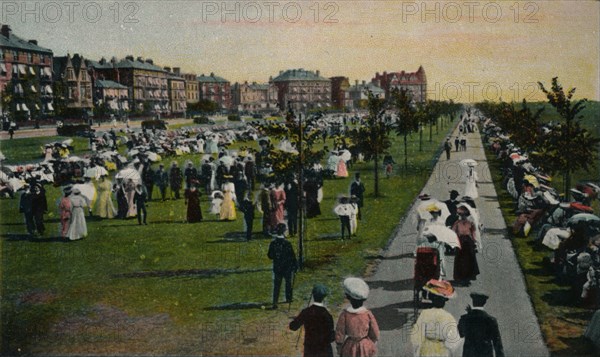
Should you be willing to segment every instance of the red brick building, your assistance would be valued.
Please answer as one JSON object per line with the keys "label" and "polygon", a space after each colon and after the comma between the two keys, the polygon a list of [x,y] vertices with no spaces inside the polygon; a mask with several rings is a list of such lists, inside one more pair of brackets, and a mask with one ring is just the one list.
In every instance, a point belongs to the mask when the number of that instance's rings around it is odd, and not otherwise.
{"label": "red brick building", "polygon": [[407,89],[412,92],[414,102],[426,102],[427,82],[425,71],[421,65],[416,72],[407,72],[403,71],[399,72],[384,72],[381,75],[378,71],[372,81],[374,83],[379,84],[380,87],[384,89],[386,98],[389,98],[390,93],[393,88],[400,88]]}
{"label": "red brick building", "polygon": [[206,99],[217,103],[222,110],[228,110],[232,108],[231,87],[229,81],[212,73],[208,76],[203,74],[197,77],[201,99]]}
{"label": "red brick building", "polygon": [[351,108],[352,103],[350,99],[349,91],[350,85],[348,77],[338,76],[336,77],[330,77],[331,83],[331,102],[333,107],[337,109]]}
{"label": "red brick building", "polygon": [[53,52],[49,49],[38,46],[36,40],[25,40],[13,34],[8,25],[2,25],[0,32],[0,97],[4,99],[0,101],[0,110],[3,114],[7,114],[11,119],[21,120],[41,118],[54,113],[52,82]]}

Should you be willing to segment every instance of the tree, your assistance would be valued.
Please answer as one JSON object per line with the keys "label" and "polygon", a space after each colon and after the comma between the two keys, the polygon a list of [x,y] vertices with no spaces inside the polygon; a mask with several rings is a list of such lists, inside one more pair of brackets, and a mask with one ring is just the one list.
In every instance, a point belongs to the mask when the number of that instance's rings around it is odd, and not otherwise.
{"label": "tree", "polygon": [[403,136],[404,146],[404,167],[406,170],[408,166],[407,139],[408,135],[418,130],[419,123],[416,109],[412,103],[412,97],[409,90],[394,88],[391,93],[391,106],[396,109],[397,118],[395,125],[396,134],[399,136]]}
{"label": "tree", "polygon": [[589,172],[590,164],[597,162],[597,146],[600,140],[594,137],[585,129],[580,126],[579,119],[584,118],[580,113],[585,107],[586,98],[574,102],[573,98],[576,88],[572,88],[565,92],[559,82],[557,77],[553,77],[551,89],[546,89],[542,83],[538,82],[541,90],[545,93],[549,103],[553,106],[564,121],[556,126],[547,134],[542,146],[542,161],[550,172],[562,171],[564,175],[564,192],[568,200],[571,184],[571,174],[579,168]]}
{"label": "tree", "polygon": [[354,129],[350,134],[352,141],[357,147],[360,152],[364,155],[365,160],[374,160],[374,195],[379,197],[379,157],[387,151],[391,146],[391,142],[389,138],[389,133],[391,129],[390,122],[384,119],[386,104],[385,100],[373,94],[371,90],[366,90],[368,114],[365,124]]}
{"label": "tree", "polygon": [[189,103],[187,104],[187,108],[188,112],[196,112],[203,113],[207,114],[216,112],[219,108],[219,104],[213,101],[206,99],[200,99],[199,102],[195,103]]}

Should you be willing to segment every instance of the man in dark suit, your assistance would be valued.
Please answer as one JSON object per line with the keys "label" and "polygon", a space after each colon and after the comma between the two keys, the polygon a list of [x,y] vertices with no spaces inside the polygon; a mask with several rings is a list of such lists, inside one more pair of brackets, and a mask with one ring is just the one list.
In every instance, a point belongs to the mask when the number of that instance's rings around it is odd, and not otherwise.
{"label": "man in dark suit", "polygon": [[268,253],[269,259],[273,260],[273,309],[277,308],[282,280],[285,279],[285,292],[286,302],[290,303],[293,299],[292,283],[293,279],[293,274],[297,271],[298,267],[297,259],[291,244],[285,237],[286,225],[284,224],[279,224],[276,228],[276,233],[269,246]]}
{"label": "man in dark suit", "polygon": [[294,331],[298,330],[301,326],[305,327],[304,350],[303,357],[333,357],[333,352],[331,344],[335,339],[334,325],[332,316],[324,306],[323,301],[327,293],[327,288],[320,284],[315,284],[312,291],[313,302],[310,306],[306,308],[289,324],[289,328]]}
{"label": "man in dark suit", "polygon": [[451,227],[458,218],[457,213],[457,207],[460,202],[456,199],[459,195],[458,191],[454,190],[451,190],[450,193],[450,199],[449,199],[443,202],[447,205],[448,210],[450,213],[446,220],[445,225]]}
{"label": "man in dark suit", "polygon": [[484,294],[475,292],[470,294],[473,302],[473,307],[467,307],[467,314],[461,316],[458,325],[458,329],[460,336],[465,338],[463,350],[463,357],[485,357],[489,356],[504,357],[504,352],[501,337],[499,331],[497,320],[486,312],[483,308],[489,297]]}
{"label": "man in dark suit", "polygon": [[365,188],[364,184],[360,181],[360,173],[357,172],[355,175],[355,181],[352,182],[350,188],[350,196],[356,196],[357,200],[358,211],[357,218],[360,220],[362,217],[361,212],[364,205],[364,196]]}

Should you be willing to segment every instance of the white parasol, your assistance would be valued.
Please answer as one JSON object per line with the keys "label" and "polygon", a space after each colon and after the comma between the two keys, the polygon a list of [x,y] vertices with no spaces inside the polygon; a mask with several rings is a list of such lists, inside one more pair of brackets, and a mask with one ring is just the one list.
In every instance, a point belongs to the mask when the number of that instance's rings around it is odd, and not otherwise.
{"label": "white parasol", "polygon": [[153,162],[156,162],[161,161],[161,156],[156,153],[152,152],[148,152],[147,155],[148,159]]}
{"label": "white parasol", "polygon": [[96,197],[96,190],[95,186],[91,183],[87,183],[83,184],[74,184],[72,187],[74,191],[75,187],[81,191],[81,195],[85,197],[89,200],[90,204],[90,205],[95,201]]}
{"label": "white parasol", "polygon": [[127,168],[120,171],[115,176],[116,179],[120,179],[127,180],[132,179],[134,183],[139,184],[137,183],[141,183],[141,178],[140,174],[136,169],[132,168]]}
{"label": "white parasol", "polygon": [[343,149],[345,150],[342,150],[340,155],[341,159],[347,162],[347,161],[351,160],[351,154],[349,150]]}
{"label": "white parasol", "polygon": [[438,241],[445,243],[452,247],[452,248],[461,247],[460,242],[456,233],[452,230],[442,225],[432,224],[425,227],[423,231],[423,236],[430,234],[436,237]]}
{"label": "white parasol", "polygon": [[460,161],[460,165],[462,166],[469,167],[477,166],[479,164],[473,159],[464,159]]}
{"label": "white parasol", "polygon": [[104,167],[100,166],[95,166],[95,167],[87,169],[84,175],[84,177],[95,178],[93,179],[98,179],[102,176],[106,176],[108,175],[108,171]]}

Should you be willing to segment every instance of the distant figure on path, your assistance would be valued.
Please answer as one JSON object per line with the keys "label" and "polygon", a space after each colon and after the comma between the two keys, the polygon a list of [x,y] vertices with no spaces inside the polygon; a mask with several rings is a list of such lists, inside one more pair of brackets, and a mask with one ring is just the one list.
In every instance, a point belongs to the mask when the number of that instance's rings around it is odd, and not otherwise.
{"label": "distant figure on path", "polygon": [[444,149],[446,153],[446,159],[449,160],[450,160],[450,158],[452,146],[450,143],[449,138],[447,138],[444,144]]}
{"label": "distant figure on path", "polygon": [[468,174],[467,172],[466,180],[465,191],[463,196],[467,196],[472,198],[473,199],[479,198],[478,197],[478,177],[477,173],[474,169],[474,166],[470,165],[468,168]]}

